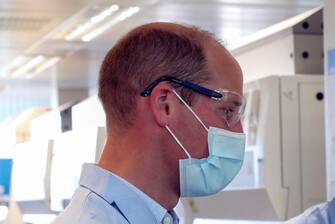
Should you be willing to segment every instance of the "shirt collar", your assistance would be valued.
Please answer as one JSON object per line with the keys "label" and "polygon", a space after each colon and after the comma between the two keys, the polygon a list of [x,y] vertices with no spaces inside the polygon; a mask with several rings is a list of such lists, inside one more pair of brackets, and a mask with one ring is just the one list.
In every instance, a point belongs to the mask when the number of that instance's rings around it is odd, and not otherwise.
{"label": "shirt collar", "polygon": [[139,196],[148,207],[154,215],[155,216],[157,221],[160,223],[161,221],[164,217],[167,212],[168,211],[164,208],[154,200],[150,198],[150,197],[140,190],[133,185],[128,182],[120,177],[117,177],[122,179],[128,187],[129,187]]}
{"label": "shirt collar", "polygon": [[172,219],[174,224],[175,223],[179,223],[179,219],[177,215],[174,210],[168,212],[167,210],[154,200],[146,194],[130,183],[124,179],[114,174],[113,175],[117,178],[118,178],[123,182],[137,194],[144,202],[155,216],[158,223],[164,223],[164,219],[166,216],[170,216]]}
{"label": "shirt collar", "polygon": [[[128,210],[128,207],[133,207],[133,211],[135,211],[135,203],[132,203],[132,206],[126,206],[130,200],[138,202],[143,208],[143,204],[151,213],[154,217],[158,223],[162,223],[164,218],[168,214],[167,210],[143,192],[130,183],[124,179],[108,171],[93,164],[84,164],[82,174],[79,183],[80,185],[90,189],[92,191],[97,194],[105,200],[110,204],[114,202],[121,208]],[[172,216],[174,223],[178,223],[178,218],[175,212],[172,211],[168,213]],[[128,211],[123,211],[127,217],[132,213]],[[134,217],[135,216],[141,215],[137,213],[133,213]],[[136,217],[133,218],[136,220]]]}

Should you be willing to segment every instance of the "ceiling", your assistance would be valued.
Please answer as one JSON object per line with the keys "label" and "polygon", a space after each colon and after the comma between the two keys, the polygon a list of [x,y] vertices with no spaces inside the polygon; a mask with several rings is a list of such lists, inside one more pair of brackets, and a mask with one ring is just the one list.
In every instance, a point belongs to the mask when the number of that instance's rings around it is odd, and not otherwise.
{"label": "ceiling", "polygon": [[[22,55],[34,56],[38,55],[57,56],[62,59],[56,65],[42,73],[35,76],[29,80],[20,78],[15,79],[6,77],[0,78],[0,85],[10,85],[21,84],[34,86],[35,83],[55,82],[70,86],[85,86],[95,82],[100,63],[104,55],[113,45],[118,38],[132,28],[142,24],[154,21],[168,21],[195,25],[214,33],[225,42],[228,46],[238,40],[261,29],[306,11],[322,4],[322,0],[177,0],[94,0],[0,0],[0,76],[16,58]],[[74,21],[85,18],[89,18],[97,10],[117,3],[122,8],[133,6],[139,6],[141,11],[112,27],[100,36],[90,42],[74,41],[69,41],[59,38],[60,33]]]}

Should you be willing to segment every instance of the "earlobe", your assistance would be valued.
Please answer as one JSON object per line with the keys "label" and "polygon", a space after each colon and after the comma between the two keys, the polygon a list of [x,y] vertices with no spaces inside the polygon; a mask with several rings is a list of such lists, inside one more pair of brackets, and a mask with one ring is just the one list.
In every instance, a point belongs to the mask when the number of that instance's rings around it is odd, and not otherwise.
{"label": "earlobe", "polygon": [[150,106],[156,121],[159,126],[164,127],[168,124],[170,118],[171,112],[172,100],[173,88],[170,84],[164,83],[160,83],[162,84],[157,85],[152,92],[149,97],[150,97]]}

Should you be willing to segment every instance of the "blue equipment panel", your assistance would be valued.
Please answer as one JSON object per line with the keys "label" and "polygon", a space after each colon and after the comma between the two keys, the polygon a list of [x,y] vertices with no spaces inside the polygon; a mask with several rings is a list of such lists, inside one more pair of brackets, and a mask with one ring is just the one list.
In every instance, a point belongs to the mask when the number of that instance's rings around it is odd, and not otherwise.
{"label": "blue equipment panel", "polygon": [[1,185],[4,189],[3,195],[1,196],[9,196],[10,191],[10,187],[12,168],[12,159],[0,159],[0,187]]}
{"label": "blue equipment panel", "polygon": [[335,49],[332,49],[328,51],[328,74],[331,75],[335,75]]}

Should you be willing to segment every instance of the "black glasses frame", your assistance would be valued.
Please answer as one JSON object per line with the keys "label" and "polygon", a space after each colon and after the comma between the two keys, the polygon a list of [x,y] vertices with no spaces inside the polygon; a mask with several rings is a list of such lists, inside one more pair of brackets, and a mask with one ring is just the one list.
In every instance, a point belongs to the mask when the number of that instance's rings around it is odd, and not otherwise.
{"label": "black glasses frame", "polygon": [[222,94],[214,90],[209,89],[193,83],[168,76],[162,76],[162,77],[158,79],[152,83],[143,91],[142,91],[140,95],[144,97],[146,97],[150,95],[152,91],[160,82],[167,81],[174,83],[186,88],[190,89],[199,93],[206,96],[211,97],[218,99],[222,98],[223,96]]}

